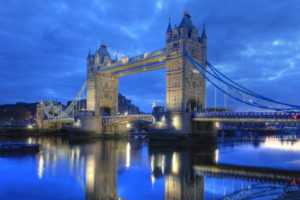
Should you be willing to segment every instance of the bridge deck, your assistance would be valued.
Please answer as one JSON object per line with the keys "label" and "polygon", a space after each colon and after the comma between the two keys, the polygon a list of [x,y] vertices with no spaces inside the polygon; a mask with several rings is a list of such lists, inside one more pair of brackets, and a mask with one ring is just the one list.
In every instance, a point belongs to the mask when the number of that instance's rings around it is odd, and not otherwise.
{"label": "bridge deck", "polygon": [[247,166],[240,166],[221,164],[220,164],[210,166],[206,165],[197,165],[193,167],[197,175],[203,176],[214,177],[221,177],[219,178],[230,177],[236,179],[240,179],[251,180],[260,182],[264,182],[281,183],[285,184],[289,183],[295,178],[296,182],[300,182],[300,171],[292,171],[276,169],[266,168],[253,167]]}
{"label": "bridge deck", "polygon": [[199,113],[196,113],[194,118],[192,119],[195,121],[209,121],[228,122],[256,122],[277,123],[289,123],[300,124],[299,112],[203,112]]}
{"label": "bridge deck", "polygon": [[153,70],[166,67],[165,66],[165,62],[166,58],[165,48],[161,50],[149,53],[147,53],[143,55],[131,58],[123,59],[123,61],[118,63],[115,65],[108,67],[102,67],[96,71],[99,72],[111,72],[113,76],[119,77],[132,74]]}
{"label": "bridge deck", "polygon": [[109,125],[117,123],[125,123],[138,120],[152,121],[153,118],[152,115],[142,114],[138,115],[126,115],[108,116],[104,116],[102,117],[102,121],[103,125]]}

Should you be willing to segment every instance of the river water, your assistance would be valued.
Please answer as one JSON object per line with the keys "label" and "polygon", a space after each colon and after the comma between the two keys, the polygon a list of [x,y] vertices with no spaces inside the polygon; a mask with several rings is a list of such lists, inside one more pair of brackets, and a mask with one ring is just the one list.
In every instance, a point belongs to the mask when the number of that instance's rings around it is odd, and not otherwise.
{"label": "river water", "polygon": [[[296,136],[269,136],[261,138],[219,138],[216,145],[204,146],[174,146],[170,143],[166,144],[154,145],[149,141],[137,138],[114,140],[103,140],[78,141],[55,137],[30,137],[19,140],[30,144],[41,144],[41,152],[34,154],[0,155],[0,199],[15,200],[53,200],[81,200],[85,199],[92,200],[127,199],[131,200],[164,199],[173,200],[186,199],[190,200],[211,199],[296,199],[300,197],[298,183],[300,183],[300,139]],[[2,139],[1,142],[15,142],[15,140]]]}

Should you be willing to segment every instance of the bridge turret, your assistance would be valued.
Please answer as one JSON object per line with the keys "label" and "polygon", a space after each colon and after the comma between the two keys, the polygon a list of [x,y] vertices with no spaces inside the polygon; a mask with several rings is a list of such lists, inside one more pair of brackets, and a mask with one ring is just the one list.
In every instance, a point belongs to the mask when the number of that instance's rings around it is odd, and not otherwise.
{"label": "bridge turret", "polygon": [[90,49],[87,57],[87,66],[91,65],[91,61],[90,63],[91,59],[92,55],[91,56]]}
{"label": "bridge turret", "polygon": [[100,62],[100,57],[99,53],[97,49],[97,46],[96,49],[94,59],[95,63],[93,64],[98,65]]}
{"label": "bridge turret", "polygon": [[118,55],[118,53],[116,53],[114,61],[116,64],[119,60]]}
{"label": "bridge turret", "polygon": [[201,57],[202,65],[205,66],[206,66],[207,54],[207,42],[208,40],[205,27],[205,24],[203,24],[202,34],[200,39],[200,43],[202,43],[202,53]]}
{"label": "bridge turret", "polygon": [[98,51],[100,59],[99,60],[99,64],[104,65],[102,66],[106,66],[108,65],[112,62],[109,52],[108,52],[106,44],[103,42],[100,47]]}
{"label": "bridge turret", "polygon": [[172,40],[172,29],[171,24],[169,19],[169,22],[166,34],[166,39],[168,42],[171,38]]}
{"label": "bridge turret", "polygon": [[179,36],[179,30],[176,24],[175,23],[173,30],[173,38],[175,38]]}
{"label": "bridge turret", "polygon": [[[186,57],[187,53],[197,60],[205,66],[206,54],[206,46],[200,41],[197,28],[193,25],[190,13],[185,11],[179,26],[174,25],[172,40],[167,40],[166,47],[166,51],[167,83],[167,93],[166,97],[167,111],[172,111],[189,112],[205,108],[206,85],[205,80],[199,73],[196,73],[193,66]],[[206,45],[206,34],[204,31],[203,40],[204,44]]]}
{"label": "bridge turret", "polygon": [[191,33],[191,38],[193,41],[197,41],[198,39],[198,31],[196,27],[193,27]]}
{"label": "bridge turret", "polygon": [[207,38],[208,40],[205,27],[205,24],[203,24],[203,26],[201,38],[201,42],[203,45],[203,46],[207,47]]}
{"label": "bridge turret", "polygon": [[192,21],[191,22],[191,17],[188,11],[186,11],[185,10],[184,15],[179,26],[180,32],[180,36],[184,37],[185,38],[189,37],[191,34],[192,28],[194,27]]}

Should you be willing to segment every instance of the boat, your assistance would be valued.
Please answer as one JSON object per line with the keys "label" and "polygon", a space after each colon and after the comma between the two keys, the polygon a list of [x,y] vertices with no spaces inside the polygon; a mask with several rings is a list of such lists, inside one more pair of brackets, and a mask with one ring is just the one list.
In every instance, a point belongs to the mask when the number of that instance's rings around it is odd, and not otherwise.
{"label": "boat", "polygon": [[3,143],[1,144],[0,145],[0,153],[19,153],[34,153],[39,152],[40,148],[40,146],[39,144],[35,144],[19,143]]}

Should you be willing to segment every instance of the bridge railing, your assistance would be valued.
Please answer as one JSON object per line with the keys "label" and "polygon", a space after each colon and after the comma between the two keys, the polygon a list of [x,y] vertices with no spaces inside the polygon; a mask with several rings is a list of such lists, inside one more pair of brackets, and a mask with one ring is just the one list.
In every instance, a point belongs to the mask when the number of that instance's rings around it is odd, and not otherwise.
{"label": "bridge railing", "polygon": [[101,118],[105,119],[118,118],[139,118],[148,117],[152,117],[152,115],[148,114],[138,114],[134,115],[122,115],[108,116],[104,116]]}
{"label": "bridge railing", "polygon": [[115,123],[124,122],[124,120],[127,121],[134,121],[139,119],[148,121],[152,121],[152,115],[142,114],[138,114],[134,115],[124,115],[108,116],[103,116],[102,119],[102,123],[103,125],[107,125]]}
{"label": "bridge railing", "polygon": [[195,117],[204,118],[280,118],[295,119],[299,119],[300,113],[300,112],[201,112],[195,114]]}

